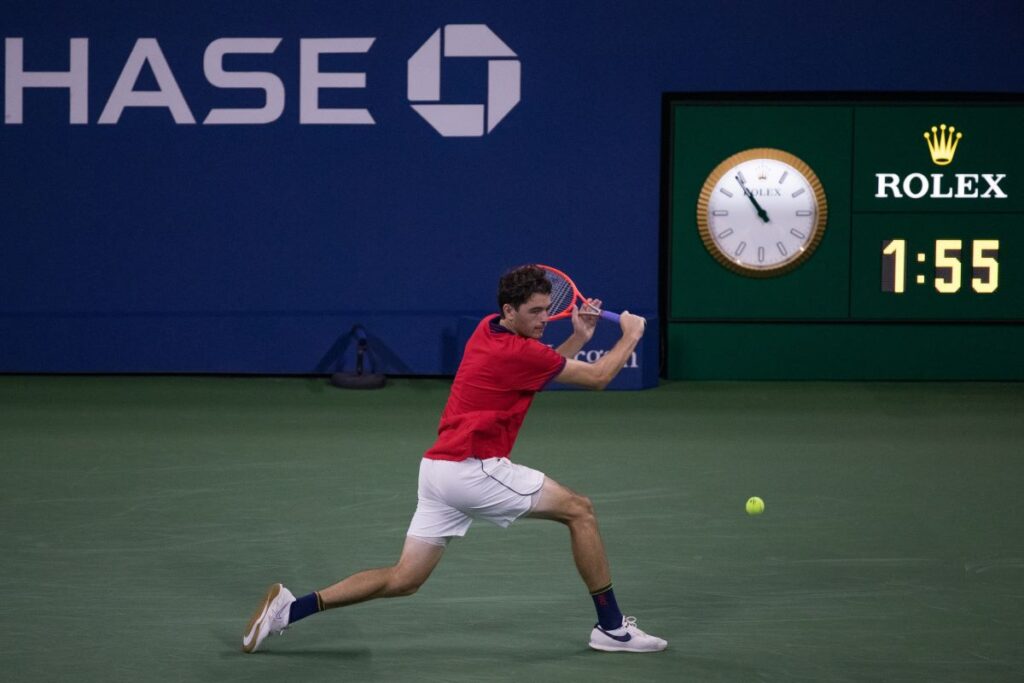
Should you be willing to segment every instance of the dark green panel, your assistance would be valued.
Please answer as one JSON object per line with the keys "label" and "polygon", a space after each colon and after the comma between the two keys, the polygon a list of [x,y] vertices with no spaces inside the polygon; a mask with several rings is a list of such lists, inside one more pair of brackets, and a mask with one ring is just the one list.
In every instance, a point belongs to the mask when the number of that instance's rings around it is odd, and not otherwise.
{"label": "dark green panel", "polygon": [[[1024,211],[1024,186],[1016,169],[1024,151],[1024,141],[1018,133],[1024,112],[1021,106],[974,106],[967,104],[934,105],[862,106],[855,109],[854,144],[854,211],[917,212],[969,212]],[[943,123],[953,127],[964,136],[958,140],[951,162],[946,165],[934,164],[924,133]],[[895,174],[899,179],[895,186],[902,198],[885,182],[880,190],[879,173]],[[1000,191],[992,190],[982,174],[1006,176],[995,184]],[[914,198],[905,194],[904,189],[915,195],[926,189],[925,196]],[[962,189],[958,184],[957,174],[964,176]],[[932,197],[932,193],[954,197]],[[920,174],[909,181],[910,174]]]}
{"label": "dark green panel", "polygon": [[[938,320],[961,319],[1024,319],[1024,215],[1002,214],[857,214],[853,221],[852,317],[856,319],[923,319]],[[882,291],[883,240],[905,240],[904,292]],[[936,269],[936,248],[938,240],[961,240],[960,275],[955,279],[955,265],[950,263],[946,271]],[[977,256],[985,257],[981,240],[998,240],[995,269],[984,261],[976,263]],[[898,245],[890,245],[895,252],[888,257],[890,290],[898,288],[894,279]],[[958,291],[940,293],[936,287],[937,276],[951,288],[959,283]],[[978,292],[989,279],[997,288],[989,293]]]}
{"label": "dark green panel", "polygon": [[[671,111],[669,224],[668,375],[678,379],[1024,379],[1024,324],[1024,193],[1012,163],[1024,153],[1024,143],[1015,131],[1024,117],[1020,98],[946,102],[909,97],[809,101],[805,98],[768,100],[754,94],[747,100],[718,101],[680,98]],[[774,280],[748,278],[725,269],[707,253],[697,231],[696,205],[703,180],[719,162],[738,151],[759,146],[781,148],[807,161],[822,180],[827,195],[829,215],[824,241],[808,263]],[[962,134],[948,163],[933,157],[923,133],[942,123]],[[879,196],[879,173],[891,174],[902,196]],[[901,257],[903,292],[897,292],[896,257]],[[891,255],[882,258],[888,240],[904,240],[890,243]],[[998,281],[993,291],[984,291],[986,283]],[[950,261],[938,263],[940,249]]]}
{"label": "dark green panel", "polygon": [[866,324],[672,323],[668,329],[668,375],[670,379],[705,379],[816,380],[879,379],[1024,380],[1024,325],[978,324],[974,325]]}
{"label": "dark green panel", "polygon": [[[677,105],[672,113],[674,126],[671,197],[671,268],[669,312],[671,318],[835,318],[848,316],[849,229],[852,108],[835,106],[711,105]],[[809,164],[823,183],[828,202],[829,218],[824,237],[814,256],[790,274],[768,279],[752,279],[729,271],[711,257],[699,237],[696,220],[696,206],[701,186],[714,167],[732,154],[752,147],[773,147],[793,153]]]}

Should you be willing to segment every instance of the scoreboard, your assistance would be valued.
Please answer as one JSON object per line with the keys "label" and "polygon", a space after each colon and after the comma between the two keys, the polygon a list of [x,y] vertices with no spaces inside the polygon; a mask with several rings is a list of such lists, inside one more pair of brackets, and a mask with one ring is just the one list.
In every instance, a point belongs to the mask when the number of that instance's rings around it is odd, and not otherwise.
{"label": "scoreboard", "polygon": [[665,96],[663,261],[668,376],[677,378],[880,379],[1023,379],[1024,373],[1024,176],[1015,169],[1024,157],[1024,98],[1007,96],[849,95],[809,96],[801,95]]}

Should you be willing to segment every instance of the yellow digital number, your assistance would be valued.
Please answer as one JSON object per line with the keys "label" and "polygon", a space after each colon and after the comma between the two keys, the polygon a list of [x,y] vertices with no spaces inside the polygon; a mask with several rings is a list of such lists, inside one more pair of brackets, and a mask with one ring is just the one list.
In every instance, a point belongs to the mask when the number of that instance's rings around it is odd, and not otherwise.
{"label": "yellow digital number", "polygon": [[883,292],[900,293],[905,292],[905,239],[894,239],[883,243],[882,284],[881,288]]}
{"label": "yellow digital number", "polygon": [[959,258],[962,251],[962,240],[935,240],[935,267],[936,271],[935,288],[939,293],[948,294],[958,292],[961,286],[961,263]]}
{"label": "yellow digital number", "polygon": [[[999,240],[974,240],[972,244],[972,265],[974,276],[971,281],[973,290],[978,293],[986,294],[994,292],[998,288],[999,272],[999,264],[997,260],[999,245]],[[983,277],[978,277],[980,269],[985,271]]]}

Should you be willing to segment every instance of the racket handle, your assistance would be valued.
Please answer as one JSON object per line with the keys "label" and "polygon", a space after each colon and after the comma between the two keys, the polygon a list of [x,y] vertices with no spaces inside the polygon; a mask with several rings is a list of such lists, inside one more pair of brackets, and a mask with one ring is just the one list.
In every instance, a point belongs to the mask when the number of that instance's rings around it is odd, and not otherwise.
{"label": "racket handle", "polygon": [[602,310],[600,314],[600,318],[607,320],[616,324],[618,324],[620,320],[620,315],[616,313],[606,310]]}

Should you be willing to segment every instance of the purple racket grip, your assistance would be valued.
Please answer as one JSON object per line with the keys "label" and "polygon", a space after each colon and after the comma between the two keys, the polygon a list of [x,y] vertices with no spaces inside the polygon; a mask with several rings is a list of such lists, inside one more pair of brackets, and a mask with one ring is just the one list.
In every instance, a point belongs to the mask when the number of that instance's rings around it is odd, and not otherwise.
{"label": "purple racket grip", "polygon": [[616,324],[618,324],[620,320],[620,315],[616,313],[606,310],[602,310],[600,314],[600,318],[607,320]]}

